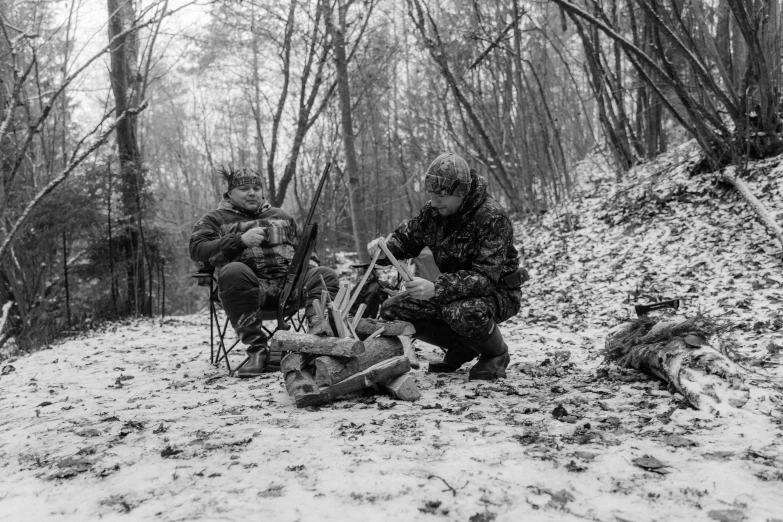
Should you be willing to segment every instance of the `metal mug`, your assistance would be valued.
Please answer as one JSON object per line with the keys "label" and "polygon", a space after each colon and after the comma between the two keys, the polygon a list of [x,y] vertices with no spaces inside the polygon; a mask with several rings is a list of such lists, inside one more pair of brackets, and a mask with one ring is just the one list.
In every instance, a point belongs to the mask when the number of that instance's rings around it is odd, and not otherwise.
{"label": "metal mug", "polygon": [[284,227],[269,227],[266,229],[267,233],[267,244],[271,246],[277,245],[283,242],[285,237],[284,231]]}

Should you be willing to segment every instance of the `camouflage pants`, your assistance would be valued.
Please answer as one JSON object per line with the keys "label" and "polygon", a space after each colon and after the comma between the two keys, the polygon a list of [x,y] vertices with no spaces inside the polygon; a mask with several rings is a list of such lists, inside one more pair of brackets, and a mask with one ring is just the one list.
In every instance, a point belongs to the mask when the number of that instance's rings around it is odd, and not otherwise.
{"label": "camouflage pants", "polygon": [[[276,309],[280,292],[282,288],[282,280],[260,280],[247,265],[237,262],[232,262],[221,268],[218,273],[219,298],[228,318],[234,328],[246,329],[252,323],[261,321],[258,315],[259,308],[270,309]],[[326,267],[315,267],[309,269],[305,274],[304,289],[308,306],[316,298],[320,297],[323,287],[322,278],[330,295],[334,296],[339,288],[339,282],[337,274],[333,269]]]}
{"label": "camouflage pants", "polygon": [[438,321],[446,323],[454,332],[463,337],[482,337],[487,335],[493,322],[499,322],[497,300],[491,295],[490,297],[470,298],[451,302],[443,306],[438,305],[428,300],[417,300],[407,297],[383,306],[381,312],[381,318],[387,320],[399,320],[411,322],[432,321]]}

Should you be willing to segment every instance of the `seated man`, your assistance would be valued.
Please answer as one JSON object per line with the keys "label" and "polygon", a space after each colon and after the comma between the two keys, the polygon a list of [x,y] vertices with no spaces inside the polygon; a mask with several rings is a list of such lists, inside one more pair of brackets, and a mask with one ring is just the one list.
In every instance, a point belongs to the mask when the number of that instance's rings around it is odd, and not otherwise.
{"label": "seated man", "polygon": [[[426,172],[425,186],[431,198],[417,216],[398,227],[387,243],[389,251],[400,259],[415,258],[426,245],[431,249],[434,261],[441,273],[434,282],[421,277],[405,283],[409,296],[384,304],[381,310],[381,319],[409,321],[416,327],[415,337],[445,349],[446,354],[443,362],[430,364],[430,372],[454,372],[463,364],[480,357],[469,373],[470,380],[490,380],[506,377],[506,368],[511,360],[497,324],[519,313],[521,297],[521,285],[527,273],[519,266],[518,254],[514,246],[512,224],[504,209],[486,191],[488,182],[468,166],[464,159],[452,153],[443,153],[435,159]],[[377,253],[379,238],[367,244],[371,255]]]}
{"label": "seated man", "polygon": [[[260,375],[264,370],[273,371],[279,369],[279,360],[270,365],[267,335],[263,329],[260,309],[276,309],[285,281],[285,277],[299,239],[299,232],[295,220],[283,210],[273,207],[265,201],[260,177],[255,171],[245,168],[235,169],[229,166],[220,170],[229,185],[217,210],[210,211],[195,224],[190,240],[189,249],[191,259],[200,267],[211,266],[215,268],[220,301],[240,340],[247,345],[248,361],[237,371],[240,378]],[[333,269],[318,266],[314,255],[310,262],[311,266],[305,274],[306,309],[305,314],[310,325],[317,314],[311,305],[314,299],[320,296],[324,281],[331,296],[335,295],[339,286],[338,276]]]}

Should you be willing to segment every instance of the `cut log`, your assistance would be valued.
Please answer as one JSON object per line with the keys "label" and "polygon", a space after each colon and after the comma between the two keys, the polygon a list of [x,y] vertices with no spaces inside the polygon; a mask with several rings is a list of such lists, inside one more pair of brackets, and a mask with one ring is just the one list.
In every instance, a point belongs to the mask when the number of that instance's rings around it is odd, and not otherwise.
{"label": "cut log", "polygon": [[280,361],[280,371],[284,375],[291,371],[298,370],[306,370],[312,375],[314,372],[314,359],[318,356],[316,355],[300,353],[289,353]]}
{"label": "cut log", "polygon": [[285,374],[285,381],[288,394],[294,399],[299,408],[302,401],[307,401],[307,397],[320,394],[319,388],[314,381],[311,375],[306,370],[294,370]]}
{"label": "cut log", "polygon": [[329,386],[339,382],[380,362],[404,354],[404,345],[398,337],[380,337],[364,343],[365,350],[362,355],[350,358],[344,357],[321,356],[315,359],[315,382],[320,386]]}
{"label": "cut log", "polygon": [[348,357],[354,357],[363,354],[365,350],[363,342],[353,339],[329,337],[325,337],[288,330],[278,330],[270,340],[269,343],[271,349],[300,353],[307,353]]}
{"label": "cut log", "polygon": [[382,327],[384,328],[383,336],[398,336],[403,335],[412,336],[416,332],[415,328],[411,323],[403,321],[386,321],[367,318],[362,318],[355,327],[357,334],[361,337],[365,337],[370,335]]}
{"label": "cut log", "polygon": [[415,401],[421,398],[421,394],[416,385],[414,377],[411,373],[405,373],[386,382],[383,385],[395,398],[406,401]]}
{"label": "cut log", "polygon": [[635,322],[622,324],[610,331],[606,341],[606,358],[620,366],[632,368],[662,380],[679,392],[696,408],[707,411],[719,412],[727,406],[741,407],[748,402],[750,394],[739,367],[725,356],[711,347],[707,341],[708,335],[698,319],[657,323],[649,320],[641,319]]}
{"label": "cut log", "polygon": [[302,395],[300,400],[295,401],[298,407],[313,406],[329,402],[339,397],[389,380],[410,370],[410,365],[406,356],[399,356],[381,362],[334,385],[320,389],[320,393],[314,394]]}

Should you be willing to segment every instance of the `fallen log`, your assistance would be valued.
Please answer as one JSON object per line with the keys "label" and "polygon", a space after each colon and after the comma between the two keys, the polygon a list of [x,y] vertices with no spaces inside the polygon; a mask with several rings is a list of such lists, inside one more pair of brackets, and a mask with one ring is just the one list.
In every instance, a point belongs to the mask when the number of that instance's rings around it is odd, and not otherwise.
{"label": "fallen log", "polygon": [[364,343],[365,350],[363,354],[356,357],[346,357],[320,356],[315,359],[315,369],[314,380],[320,386],[329,386],[339,382],[384,360],[397,356],[403,355],[403,344],[399,337],[378,337]]}
{"label": "fallen log", "polygon": [[416,332],[415,328],[411,323],[403,321],[386,321],[367,318],[362,318],[355,327],[356,333],[362,338],[372,334],[382,327],[384,327],[383,336],[411,336]]}
{"label": "fallen log", "polygon": [[296,402],[297,407],[315,406],[329,402],[339,397],[389,380],[410,370],[410,365],[406,356],[399,356],[381,362],[334,385],[320,389],[319,393],[314,394],[300,395]]}
{"label": "fallen log", "polygon": [[719,412],[729,406],[740,408],[749,401],[749,390],[738,366],[725,356],[710,346],[707,340],[710,336],[708,325],[700,318],[656,322],[645,317],[636,321],[622,324],[611,330],[607,336],[605,354],[607,360],[623,367],[632,368],[662,380],[679,392],[695,407],[701,410]]}
{"label": "fallen log", "polygon": [[732,185],[739,193],[771,235],[777,240],[779,246],[783,246],[783,228],[776,222],[775,218],[765,206],[758,200],[744,181],[736,175],[736,166],[730,166],[720,173],[720,179]]}
{"label": "fallen log", "polygon": [[421,394],[416,385],[414,377],[411,373],[406,373],[383,383],[383,387],[389,391],[394,397],[400,400],[409,401],[413,402],[421,398]]}
{"label": "fallen log", "polygon": [[364,344],[360,341],[354,339],[330,337],[324,337],[307,333],[296,332],[291,330],[277,330],[274,335],[269,341],[270,349],[274,349],[291,352],[341,356],[346,357],[354,357],[364,353]]}

